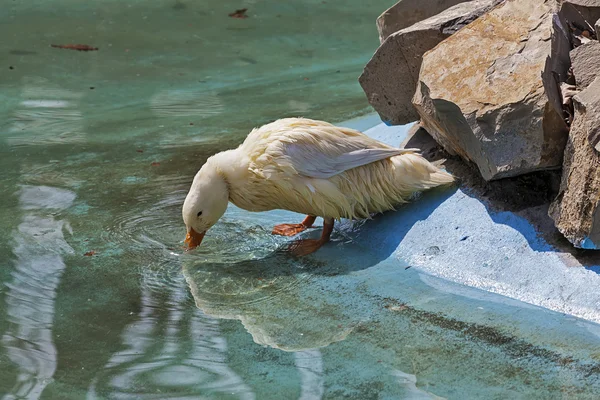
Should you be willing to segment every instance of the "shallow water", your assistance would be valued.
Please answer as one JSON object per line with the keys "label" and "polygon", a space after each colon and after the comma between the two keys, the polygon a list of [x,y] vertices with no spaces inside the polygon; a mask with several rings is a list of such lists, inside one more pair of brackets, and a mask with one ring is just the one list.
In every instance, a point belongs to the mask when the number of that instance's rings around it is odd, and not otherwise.
{"label": "shallow water", "polygon": [[[600,326],[428,276],[404,263],[397,249],[408,220],[423,219],[451,193],[435,191],[399,211],[365,223],[343,223],[336,230],[333,243],[315,255],[298,261],[279,252],[287,240],[269,235],[274,222],[293,222],[301,216],[283,212],[252,214],[232,207],[196,252],[183,253],[180,207],[194,173],[211,154],[238,144],[252,127],[280,117],[299,115],[339,122],[371,112],[356,79],[378,42],[373,20],[390,1],[170,1],[65,1],[1,1],[0,32],[0,158],[2,191],[0,221],[0,399],[93,399],[240,398],[245,399],[390,398],[594,398],[600,391]],[[51,48],[49,44],[84,43],[101,48],[89,53]],[[247,6],[248,19],[231,19],[226,14]],[[375,118],[349,122],[360,127],[373,126]]]}

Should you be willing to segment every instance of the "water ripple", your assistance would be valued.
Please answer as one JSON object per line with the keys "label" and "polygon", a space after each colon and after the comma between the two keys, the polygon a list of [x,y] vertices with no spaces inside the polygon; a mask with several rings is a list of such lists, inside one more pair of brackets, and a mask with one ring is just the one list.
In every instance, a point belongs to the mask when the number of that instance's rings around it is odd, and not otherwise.
{"label": "water ripple", "polygon": [[[141,310],[136,319],[127,327],[122,336],[121,350],[114,354],[101,372],[97,375],[88,391],[88,399],[100,399],[99,393],[109,392],[114,394],[114,398],[125,399],[164,399],[169,398],[186,399],[199,398],[194,393],[205,393],[208,398],[212,396],[253,400],[255,396],[252,390],[235,371],[227,366],[227,339],[222,335],[218,322],[205,316],[198,310],[190,309],[187,304],[187,295],[181,277],[178,282],[158,293],[143,289],[141,301]],[[182,337],[194,343],[190,348]],[[165,296],[168,309],[163,309]],[[156,337],[157,331],[164,333]]]}
{"label": "water ripple", "polygon": [[24,81],[21,96],[22,100],[9,119],[9,134],[7,141],[10,146],[30,146],[63,143],[76,143],[83,142],[85,138],[83,127],[83,116],[79,106],[79,100],[82,94],[67,90],[61,88],[46,79],[34,77],[26,77]]}
{"label": "water ripple", "polygon": [[64,187],[75,188],[79,186],[83,183],[83,180],[74,177],[70,171],[65,168],[60,168],[58,160],[55,162],[51,161],[50,163],[36,164],[23,162],[21,166],[20,176],[22,182],[31,185],[51,185],[59,187]]}
{"label": "water ripple", "polygon": [[[149,250],[165,250],[174,252],[178,254],[182,253],[182,237],[185,233],[185,229],[182,224],[180,211],[182,199],[180,193],[175,193],[146,208],[128,208],[123,212],[116,215],[105,229],[103,239],[120,247],[124,246],[130,249]],[[149,200],[142,197],[135,200],[142,202]],[[152,196],[151,191],[148,191],[148,196]]]}
{"label": "water ripple", "polygon": [[[261,260],[283,247],[287,242],[286,238],[271,235],[271,231],[250,221],[241,221],[233,214],[228,212],[207,234],[202,245],[190,252],[186,252],[186,247],[183,242],[186,231],[181,215],[181,209],[187,189],[174,189],[180,186],[179,182],[190,181],[185,177],[164,177],[162,182],[153,182],[152,187],[162,186],[162,190],[173,188],[169,194],[157,200],[154,191],[149,189],[135,199],[140,206],[122,208],[122,212],[116,214],[104,228],[100,238],[109,248],[119,250],[126,249],[129,257],[138,257],[138,263],[144,274],[143,285],[156,290],[172,285],[181,273],[181,264],[206,266],[207,273],[213,269],[235,265],[238,271],[246,271],[242,263],[253,260]],[[282,265],[281,272],[298,270],[286,255],[274,262]],[[243,285],[236,277],[235,282]],[[221,288],[226,291],[230,289]]]}
{"label": "water ripple", "polygon": [[153,112],[160,117],[206,117],[219,114],[224,111],[224,107],[216,93],[190,89],[179,89],[175,90],[165,90],[158,93],[151,98],[150,102],[150,106]]}
{"label": "water ripple", "polygon": [[[184,274],[198,306],[209,313],[224,306],[228,309],[243,305],[248,305],[271,300],[311,279],[309,263],[301,263],[283,252],[276,252],[263,258],[246,260],[230,263],[221,262],[203,263],[184,263]],[[223,316],[219,310],[216,315]]]}

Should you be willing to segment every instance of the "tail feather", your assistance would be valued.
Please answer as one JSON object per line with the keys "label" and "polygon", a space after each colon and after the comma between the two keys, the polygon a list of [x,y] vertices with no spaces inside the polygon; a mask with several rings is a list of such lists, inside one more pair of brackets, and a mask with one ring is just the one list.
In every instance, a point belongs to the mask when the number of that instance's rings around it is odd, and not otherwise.
{"label": "tail feather", "polygon": [[408,153],[393,158],[394,163],[398,166],[397,171],[402,175],[398,177],[402,183],[415,191],[424,190],[453,183],[455,180],[451,174],[435,166],[418,154],[412,153]]}
{"label": "tail feather", "polygon": [[431,174],[430,173],[430,177],[429,182],[434,185],[437,186],[449,185],[455,182],[455,178],[449,173],[443,170],[439,169],[439,170]]}

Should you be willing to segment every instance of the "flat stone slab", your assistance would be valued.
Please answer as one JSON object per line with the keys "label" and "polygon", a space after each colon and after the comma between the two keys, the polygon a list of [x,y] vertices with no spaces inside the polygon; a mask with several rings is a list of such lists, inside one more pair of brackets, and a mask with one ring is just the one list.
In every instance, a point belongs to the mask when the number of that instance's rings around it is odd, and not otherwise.
{"label": "flat stone slab", "polygon": [[[390,235],[399,236],[395,257],[431,275],[469,286],[496,293],[518,300],[600,323],[600,260],[600,255],[586,267],[569,253],[558,250],[541,238],[546,232],[539,231],[524,215],[537,215],[544,219],[543,207],[536,207],[516,213],[498,210],[494,211],[491,205],[464,186],[452,191],[434,191],[424,194],[421,199],[380,218],[389,218]],[[404,126],[404,133],[397,126],[393,132],[403,134],[391,140],[389,127],[382,124],[367,131],[368,135],[398,147],[409,128]]]}

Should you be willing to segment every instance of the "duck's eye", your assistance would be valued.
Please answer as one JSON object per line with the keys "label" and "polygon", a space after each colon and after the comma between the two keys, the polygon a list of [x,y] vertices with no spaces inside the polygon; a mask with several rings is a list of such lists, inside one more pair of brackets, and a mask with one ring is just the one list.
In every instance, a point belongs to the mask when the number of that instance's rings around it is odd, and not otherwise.
{"label": "duck's eye", "polygon": [[200,211],[197,213],[197,217],[200,217],[202,215],[202,211]]}

